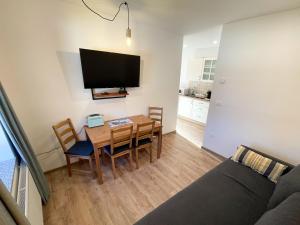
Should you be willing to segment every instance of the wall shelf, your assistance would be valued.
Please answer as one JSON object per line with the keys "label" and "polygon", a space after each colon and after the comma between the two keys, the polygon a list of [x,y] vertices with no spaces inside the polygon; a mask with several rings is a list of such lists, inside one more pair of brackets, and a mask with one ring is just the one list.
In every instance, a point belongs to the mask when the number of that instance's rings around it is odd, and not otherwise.
{"label": "wall shelf", "polygon": [[127,93],[111,92],[102,92],[104,93],[98,92],[98,93],[94,90],[96,89],[91,89],[92,93],[93,100],[111,99],[114,98],[127,98],[125,97],[129,94],[126,92]]}

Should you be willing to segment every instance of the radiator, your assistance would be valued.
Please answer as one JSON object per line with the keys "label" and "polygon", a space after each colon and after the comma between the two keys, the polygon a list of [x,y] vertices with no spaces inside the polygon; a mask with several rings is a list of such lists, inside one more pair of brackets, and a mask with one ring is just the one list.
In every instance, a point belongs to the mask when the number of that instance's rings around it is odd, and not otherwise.
{"label": "radiator", "polygon": [[23,163],[21,163],[20,167],[18,187],[17,196],[17,202],[20,207],[23,211],[25,215],[28,219],[31,225],[43,225],[43,217],[42,204],[40,196],[33,179],[29,170],[27,166]]}

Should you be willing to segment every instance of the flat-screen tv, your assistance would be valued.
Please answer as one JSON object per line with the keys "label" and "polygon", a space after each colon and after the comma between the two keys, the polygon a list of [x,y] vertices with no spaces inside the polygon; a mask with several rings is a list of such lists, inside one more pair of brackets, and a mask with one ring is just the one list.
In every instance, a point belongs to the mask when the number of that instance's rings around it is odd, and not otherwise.
{"label": "flat-screen tv", "polygon": [[139,87],[140,77],[140,56],[130,55],[115,53],[100,51],[84,49],[80,49],[80,54],[81,62],[84,84],[84,88],[88,89],[95,88],[114,88]]}

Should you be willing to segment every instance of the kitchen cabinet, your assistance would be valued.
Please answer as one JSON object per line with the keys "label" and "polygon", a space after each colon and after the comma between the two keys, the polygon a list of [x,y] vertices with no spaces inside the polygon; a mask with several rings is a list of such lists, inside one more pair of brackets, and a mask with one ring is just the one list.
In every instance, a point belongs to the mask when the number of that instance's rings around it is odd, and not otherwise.
{"label": "kitchen cabinet", "polygon": [[179,96],[179,98],[178,115],[182,117],[193,121],[198,122],[205,124],[206,124],[209,106],[209,101],[199,99],[191,97],[185,96]]}
{"label": "kitchen cabinet", "polygon": [[179,101],[178,114],[184,117],[191,118],[192,116],[193,99],[192,98],[184,97],[185,96],[180,96],[179,99]]}

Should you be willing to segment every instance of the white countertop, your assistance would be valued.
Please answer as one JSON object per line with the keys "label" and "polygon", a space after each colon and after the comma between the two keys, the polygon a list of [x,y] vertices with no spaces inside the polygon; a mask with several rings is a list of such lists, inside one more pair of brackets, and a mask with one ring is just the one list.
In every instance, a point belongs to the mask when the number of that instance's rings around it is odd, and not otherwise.
{"label": "white countertop", "polygon": [[204,98],[199,98],[194,96],[184,95],[180,95],[179,93],[179,96],[190,98],[204,101],[209,102],[210,102],[210,99],[205,98],[203,99]]}

